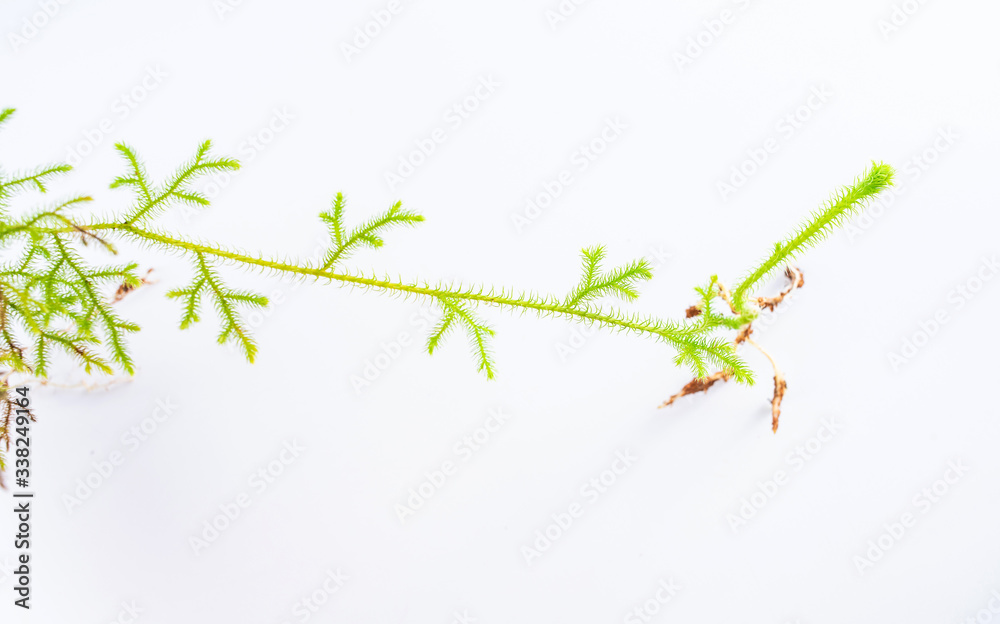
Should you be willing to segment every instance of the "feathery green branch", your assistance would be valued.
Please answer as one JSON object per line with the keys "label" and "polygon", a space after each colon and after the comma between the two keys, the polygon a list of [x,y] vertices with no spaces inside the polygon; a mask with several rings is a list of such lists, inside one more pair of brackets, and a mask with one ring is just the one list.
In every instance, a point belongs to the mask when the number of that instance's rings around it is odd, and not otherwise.
{"label": "feathery green branch", "polygon": [[649,263],[644,259],[631,262],[606,274],[602,274],[600,265],[606,254],[605,246],[596,246],[582,250],[584,275],[579,285],[566,297],[566,306],[575,307],[606,295],[615,295],[627,301],[633,300],[639,296],[635,286],[639,280],[648,280],[653,277]]}
{"label": "feathery green branch", "polygon": [[879,193],[892,185],[894,174],[892,168],[883,163],[873,162],[869,170],[851,185],[839,189],[823,207],[812,214],[809,220],[802,224],[794,234],[783,242],[776,243],[772,252],[759,266],[750,272],[736,287],[733,292],[734,304],[739,311],[746,312],[747,294],[765,278],[794,258],[799,252],[816,244],[824,239],[848,218],[863,209],[867,203]]}
{"label": "feathery green branch", "polygon": [[345,201],[342,193],[338,193],[335,199],[333,211],[320,213],[320,218],[329,225],[335,244],[325,258],[322,268],[327,269],[346,259],[357,248],[364,245],[374,248],[380,247],[385,243],[378,233],[398,225],[412,226],[424,220],[423,216],[401,209],[401,202],[397,202],[385,213],[375,217],[352,231],[350,235],[346,235],[343,220],[343,213]]}
{"label": "feathery green branch", "polygon": [[167,294],[167,298],[185,298],[184,309],[180,326],[182,330],[200,320],[198,314],[202,293],[208,293],[212,298],[223,325],[217,340],[221,345],[232,339],[243,351],[249,361],[253,362],[257,352],[257,347],[240,317],[237,309],[238,305],[261,308],[266,307],[268,303],[266,297],[252,292],[232,290],[223,283],[211,265],[206,261],[205,254],[199,251],[194,252],[196,276],[192,285],[186,288],[170,290]]}
{"label": "feathery green branch", "polygon": [[239,166],[237,161],[230,159],[205,160],[211,145],[210,141],[205,141],[199,147],[193,159],[180,167],[171,179],[158,189],[149,180],[144,167],[133,150],[122,142],[115,145],[130,167],[129,173],[114,180],[110,188],[129,186],[137,191],[138,201],[124,218],[125,223],[134,224],[151,219],[177,201],[197,206],[209,206],[209,200],[199,192],[185,188],[184,184],[204,175],[226,171],[238,170]]}
{"label": "feathery green branch", "polygon": [[[689,366],[699,378],[718,367],[739,382],[753,383],[753,374],[721,332],[740,329],[756,314],[747,307],[747,296],[759,282],[802,249],[820,240],[862,204],[891,183],[892,172],[886,165],[876,165],[852,186],[838,192],[828,204],[739,284],[733,296],[733,311],[716,312],[712,302],[722,294],[716,277],[698,291],[700,301],[696,318],[675,322],[599,307],[598,302],[608,296],[630,301],[638,296],[638,284],[653,277],[648,261],[638,259],[606,272],[602,267],[607,251],[601,246],[583,249],[583,277],[566,297],[450,284],[433,284],[351,272],[338,268],[357,248],[382,246],[384,232],[394,227],[417,225],[424,217],[403,209],[399,202],[348,232],[344,219],[345,197],[338,193],[330,210],[319,215],[330,231],[332,246],[318,265],[257,256],[211,243],[197,242],[155,229],[151,223],[165,210],[178,202],[207,207],[209,200],[188,185],[202,175],[239,168],[236,160],[210,158],[208,140],[200,145],[193,157],[160,185],[153,181],[135,150],[121,143],[115,146],[125,162],[126,172],[112,181],[111,188],[129,187],[135,194],[134,204],[118,218],[85,222],[71,216],[70,208],[90,198],[78,197],[17,219],[0,218],[0,246],[21,249],[19,257],[0,267],[0,362],[14,370],[46,375],[53,344],[80,360],[85,368],[111,372],[113,364],[130,374],[135,370],[123,336],[139,328],[117,316],[101,291],[102,284],[138,285],[135,263],[90,267],[70,246],[76,237],[84,245],[95,244],[114,254],[111,238],[124,239],[189,256],[195,273],[189,285],[168,291],[167,297],[182,300],[181,329],[199,321],[201,300],[211,298],[221,320],[219,342],[235,341],[252,362],[258,349],[240,315],[240,308],[259,308],[268,305],[263,295],[228,287],[216,272],[216,265],[231,264],[247,269],[314,279],[400,296],[429,299],[442,309],[442,317],[427,339],[427,351],[433,353],[450,331],[462,327],[468,336],[480,371],[492,379],[496,372],[489,342],[495,332],[478,316],[478,307],[495,307],[507,311],[565,318],[579,323],[646,336],[669,344],[675,351],[675,364]],[[47,179],[70,169],[61,164],[7,179],[0,175],[0,215],[11,192],[31,188],[45,193]],[[107,359],[91,349],[102,344],[108,351]],[[0,113],[0,125],[12,114],[8,108]],[[32,344],[34,354],[29,356],[22,344]]]}

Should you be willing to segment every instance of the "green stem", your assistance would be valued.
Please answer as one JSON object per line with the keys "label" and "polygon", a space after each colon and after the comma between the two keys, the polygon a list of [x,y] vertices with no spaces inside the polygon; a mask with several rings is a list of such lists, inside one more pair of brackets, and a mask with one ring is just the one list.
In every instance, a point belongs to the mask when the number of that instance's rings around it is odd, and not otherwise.
{"label": "green stem", "polygon": [[[466,292],[377,279],[334,272],[328,269],[290,264],[249,256],[217,247],[191,242],[141,228],[127,223],[108,222],[79,226],[86,230],[120,232],[137,239],[154,242],[170,248],[186,250],[195,254],[202,254],[285,273],[327,279],[361,286],[406,293],[433,298],[449,298],[524,309],[582,319],[608,326],[658,336],[676,345],[690,346],[693,342],[688,332],[665,327],[655,322],[639,322],[594,311],[539,301],[529,301],[479,292]],[[62,228],[49,230],[54,233],[68,231]]]}
{"label": "green stem", "polygon": [[838,225],[848,216],[856,212],[863,206],[865,201],[892,185],[893,171],[888,165],[875,163],[869,171],[851,186],[843,188],[824,209],[814,214],[812,219],[807,223],[791,238],[782,243],[775,245],[773,252],[762,264],[735,287],[732,294],[734,308],[741,313],[746,313],[746,296],[761,280],[783,265],[803,248],[816,243]]}

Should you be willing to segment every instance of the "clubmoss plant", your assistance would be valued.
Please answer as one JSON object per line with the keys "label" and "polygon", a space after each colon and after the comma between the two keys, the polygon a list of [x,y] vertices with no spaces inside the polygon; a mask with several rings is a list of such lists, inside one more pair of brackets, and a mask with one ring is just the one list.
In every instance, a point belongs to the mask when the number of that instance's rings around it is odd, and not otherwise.
{"label": "clubmoss plant", "polygon": [[[806,248],[818,242],[892,183],[892,169],[876,162],[852,184],[840,190],[787,240],[777,244],[767,258],[747,273],[730,294],[715,275],[697,291],[699,302],[677,321],[622,312],[606,302],[616,299],[630,301],[638,297],[638,284],[653,275],[645,259],[606,270],[604,247],[590,247],[582,251],[582,276],[578,284],[563,296],[488,287],[396,279],[358,272],[345,264],[362,247],[379,248],[389,229],[416,226],[424,217],[396,205],[352,229],[346,222],[344,195],[337,193],[330,209],[318,215],[330,230],[330,248],[320,263],[298,262],[255,255],[209,242],[196,241],[156,227],[157,216],[180,203],[207,208],[209,200],[190,185],[201,176],[239,168],[237,160],[210,157],[210,142],[201,143],[193,157],[162,182],[152,179],[135,150],[121,143],[115,146],[123,159],[124,171],[110,187],[131,190],[135,199],[124,214],[102,217],[75,215],[73,210],[91,201],[90,196],[77,196],[13,217],[8,211],[11,196],[31,189],[45,194],[49,180],[70,171],[69,165],[54,165],[20,173],[0,173],[0,244],[7,255],[0,269],[0,365],[10,374],[23,373],[46,379],[53,347],[76,359],[87,373],[136,372],[126,338],[140,327],[116,314],[113,303],[144,282],[134,262],[94,266],[79,255],[79,246],[98,246],[113,256],[119,255],[115,245],[120,239],[184,256],[190,261],[193,275],[189,283],[166,293],[181,304],[181,329],[200,321],[204,302],[209,299],[220,320],[219,343],[235,342],[252,363],[259,350],[241,316],[242,309],[266,307],[267,299],[258,293],[229,287],[216,270],[222,264],[430,301],[439,306],[442,316],[428,338],[426,348],[432,354],[450,332],[463,331],[468,338],[479,370],[492,379],[496,372],[489,341],[495,332],[479,314],[484,307],[563,318],[571,321],[641,335],[671,346],[676,365],[688,366],[703,385],[715,376],[752,385],[754,375],[735,348],[748,339],[752,321],[769,300],[750,296],[763,281]],[[0,419],[0,442],[8,441],[6,423]],[[0,111],[0,126],[10,118],[13,109]],[[736,340],[726,339],[725,332],[735,332]]]}

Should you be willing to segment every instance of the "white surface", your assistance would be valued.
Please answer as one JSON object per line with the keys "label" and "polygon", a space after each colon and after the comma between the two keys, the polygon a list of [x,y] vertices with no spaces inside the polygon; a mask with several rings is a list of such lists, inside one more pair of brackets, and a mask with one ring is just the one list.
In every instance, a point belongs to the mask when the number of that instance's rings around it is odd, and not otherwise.
{"label": "white surface", "polygon": [[[2,103],[20,109],[0,138],[0,163],[13,169],[61,159],[105,118],[113,128],[53,193],[90,192],[104,211],[126,207],[129,195],[106,186],[122,168],[111,144],[123,139],[141,151],[154,175],[165,176],[206,138],[245,164],[206,213],[168,216],[162,225],[185,234],[281,255],[308,258],[327,234],[316,216],[343,189],[353,223],[399,199],[428,218],[418,230],[392,232],[384,249],[356,254],[351,264],[410,277],[486,282],[561,293],[577,282],[579,248],[603,242],[616,262],[662,250],[668,254],[635,308],[673,318],[694,300],[691,288],[715,272],[731,282],[835,189],[878,158],[897,166],[903,193],[859,234],[840,233],[801,259],[807,286],[759,338],[780,360],[790,384],[780,431],[769,433],[769,365],[746,351],[762,382],[754,388],[722,387],[662,412],[654,407],[688,380],[665,347],[635,337],[598,333],[563,362],[556,345],[570,343],[571,324],[483,312],[495,325],[499,380],[483,380],[457,333],[434,358],[423,353],[419,303],[253,275],[233,279],[284,299],[255,330],[262,351],[255,366],[215,344],[216,320],[209,307],[196,329],[178,331],[179,306],[162,295],[189,278],[184,260],[128,249],[160,281],[125,300],[121,310],[144,327],[132,343],[140,371],[129,385],[104,393],[34,389],[36,478],[34,610],[15,613],[8,575],[0,583],[3,622],[111,622],[133,600],[143,623],[305,621],[295,606],[338,568],[349,578],[310,621],[449,623],[464,612],[482,622],[616,622],[655,596],[661,579],[682,586],[653,622],[960,622],[986,608],[1000,585],[997,372],[995,323],[1000,280],[989,282],[960,309],[948,295],[999,250],[996,187],[1000,53],[995,31],[1000,7],[984,0],[925,3],[887,39],[878,28],[895,10],[891,1],[815,3],[770,0],[725,3],[587,2],[553,31],[544,16],[557,2],[405,1],[386,29],[349,62],[340,46],[388,3],[244,2],[221,19],[210,0],[69,2],[15,54],[8,36],[40,9],[33,1],[8,1],[3,5]],[[604,126],[608,117],[628,128],[522,233],[510,221]],[[393,507],[449,458],[459,470],[413,517],[401,524]],[[448,138],[404,184],[390,190],[383,174],[440,126]],[[245,490],[252,504],[199,556],[188,543],[204,524]],[[348,381],[402,331],[416,340],[360,395]],[[770,137],[780,149],[725,202],[715,185]],[[62,499],[114,450],[125,460],[83,506],[68,514]],[[584,514],[531,566],[521,549],[575,501]],[[907,511],[917,520],[874,567],[860,575],[854,559]],[[943,308],[950,319],[911,360],[894,372],[887,356]],[[689,67],[679,71],[674,56],[726,7],[734,19]],[[781,469],[789,479],[746,526],[734,531],[726,519]],[[452,449],[499,407],[510,420],[466,463]],[[261,494],[247,480],[292,440],[307,449]],[[639,458],[595,503],[579,489],[627,450]],[[916,497],[956,459],[972,467],[929,512]],[[167,400],[181,407],[134,451],[121,438]],[[500,86],[457,128],[444,113],[491,76]],[[250,160],[240,144],[269,124],[277,107],[295,118]],[[833,92],[791,137],[777,124],[808,101],[813,87]],[[128,115],[116,99],[141,84],[148,66],[167,74]],[[825,418],[842,428],[801,466],[788,456],[820,431]],[[958,136],[925,172],[911,162],[948,129]],[[10,512],[0,515],[0,560],[13,556]]]}

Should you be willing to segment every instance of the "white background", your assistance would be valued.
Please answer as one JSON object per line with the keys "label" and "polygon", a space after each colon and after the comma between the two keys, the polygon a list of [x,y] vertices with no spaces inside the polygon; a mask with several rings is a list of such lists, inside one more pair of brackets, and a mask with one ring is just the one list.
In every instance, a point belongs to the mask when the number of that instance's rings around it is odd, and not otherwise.
{"label": "white background", "polygon": [[[352,224],[400,199],[428,221],[350,259],[354,269],[566,293],[578,280],[580,247],[604,243],[614,264],[645,255],[659,267],[634,309],[676,319],[713,272],[731,283],[833,191],[879,159],[897,167],[900,194],[802,258],[807,285],[758,337],[783,366],[790,384],[779,433],[770,432],[770,368],[763,356],[745,351],[761,382],[753,387],[723,386],[659,412],[655,406],[690,379],[665,346],[640,337],[601,332],[583,339],[567,321],[482,311],[496,329],[497,381],[478,375],[465,338],[455,333],[433,358],[424,353],[420,303],[318,284],[291,285],[273,277],[226,271],[233,281],[282,300],[252,322],[261,349],[257,364],[216,343],[217,319],[209,305],[194,329],[177,330],[180,306],[163,295],[191,277],[187,259],[121,246],[158,280],[120,303],[120,312],[144,328],[130,343],[139,366],[133,381],[104,392],[36,387],[33,611],[12,607],[13,513],[0,513],[2,621],[126,623],[122,602],[136,604],[140,622],[305,622],[297,605],[337,569],[349,578],[309,621],[448,623],[465,614],[481,622],[615,622],[647,603],[654,622],[952,622],[995,619],[1000,572],[996,319],[1000,280],[975,282],[985,259],[999,253],[996,189],[1000,55],[995,31],[1000,7],[988,1],[902,1],[586,2],[553,28],[550,2],[403,1],[390,23],[350,60],[343,49],[386,3],[245,2],[226,12],[208,0],[69,2],[46,21],[39,2],[7,0],[2,9],[0,105],[20,109],[0,137],[0,163],[10,171],[88,153],[52,194],[91,193],[99,214],[127,208],[129,193],[106,188],[123,169],[112,143],[125,140],[143,155],[154,177],[168,176],[206,138],[245,164],[201,215],[176,210],[159,224],[170,231],[277,256],[309,259],[328,234],[316,215],[344,190]],[[439,126],[448,137],[405,182],[391,189],[384,176]],[[459,469],[404,523],[394,508],[448,459]],[[244,491],[253,503],[197,555],[189,540]],[[511,219],[566,168],[574,180],[529,226],[517,229]],[[529,565],[522,549],[574,502],[585,512]],[[452,448],[498,408],[510,418],[466,463]],[[736,191],[723,198],[718,186],[770,137],[780,146]],[[600,135],[608,117],[627,127],[584,172],[572,164],[575,151]],[[639,458],[594,503],[580,488],[611,466],[619,450]],[[261,493],[247,481],[293,441],[306,449]],[[351,384],[403,331],[411,341],[360,393]],[[125,459],[78,507],[65,501],[116,450]],[[136,450],[122,437],[153,415],[158,400],[179,406]],[[489,78],[500,85],[457,127],[444,116]],[[935,504],[919,497],[957,460],[970,468]],[[773,493],[747,523],[731,524],[761,485]],[[916,336],[922,347],[895,368],[888,357]],[[881,535],[889,550],[870,567],[857,564]],[[949,320],[924,342],[919,327],[943,309]],[[657,583],[671,580],[681,587],[666,605],[655,603]],[[916,520],[897,540],[882,535],[908,511]],[[264,134],[277,109],[293,117],[278,133]],[[64,362],[54,380],[73,383],[81,375]],[[816,443],[825,418],[839,427],[833,439]],[[804,121],[790,134],[780,120],[797,112]],[[251,135],[270,139],[260,151],[245,149]],[[813,88],[833,94],[806,110]],[[788,456],[809,443],[813,451],[805,463]],[[768,483],[779,470],[788,477],[776,492]],[[954,289],[967,285],[979,291],[965,300]],[[47,22],[32,35],[24,19]]]}

